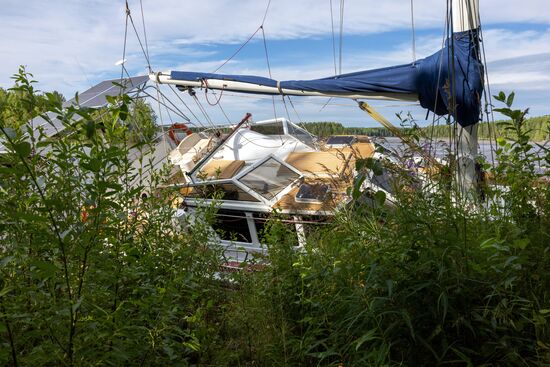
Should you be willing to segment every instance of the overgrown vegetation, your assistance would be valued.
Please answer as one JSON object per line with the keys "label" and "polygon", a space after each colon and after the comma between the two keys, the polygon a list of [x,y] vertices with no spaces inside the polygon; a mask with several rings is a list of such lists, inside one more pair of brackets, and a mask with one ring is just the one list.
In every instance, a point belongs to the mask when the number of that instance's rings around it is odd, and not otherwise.
{"label": "overgrown vegetation", "polygon": [[[72,107],[62,111],[57,101],[49,97],[46,110],[59,114],[71,133],[57,139],[38,139],[35,149],[23,134],[2,123],[0,132],[8,150],[0,167],[0,335],[0,365],[104,365],[323,366],[540,365],[550,365],[550,187],[547,175],[534,167],[550,164],[550,152],[543,146],[543,156],[534,154],[526,132],[525,111],[512,109],[513,98],[500,94],[496,100],[506,103],[501,111],[513,119],[503,126],[513,139],[499,140],[498,167],[488,167],[502,186],[485,187],[488,205],[457,203],[446,180],[436,182],[440,189],[423,191],[399,190],[394,208],[361,205],[365,197],[356,192],[356,204],[340,212],[332,223],[311,228],[306,247],[297,252],[294,228],[273,216],[261,234],[269,252],[264,268],[219,275],[220,252],[206,245],[216,208],[210,206],[184,225],[173,220],[172,193],[154,191],[157,182],[130,187],[127,183],[141,173],[130,170],[127,120],[131,102],[126,96],[113,99],[101,126],[93,118],[94,111]],[[26,95],[33,95],[32,84],[24,72],[18,76],[16,88]],[[377,170],[370,162],[358,162],[358,171]],[[26,108],[32,108],[33,98],[25,98]],[[411,176],[398,171],[404,184]]]}
{"label": "overgrown vegetation", "polygon": [[[32,82],[27,89],[22,89],[17,87],[18,79],[14,76],[16,83],[16,87],[8,90],[0,89],[0,120],[3,126],[18,129],[28,121],[42,113],[47,111],[51,102],[63,103],[66,99],[60,93],[54,92],[46,94],[35,91]],[[25,72],[25,68],[22,66],[20,72]]]}

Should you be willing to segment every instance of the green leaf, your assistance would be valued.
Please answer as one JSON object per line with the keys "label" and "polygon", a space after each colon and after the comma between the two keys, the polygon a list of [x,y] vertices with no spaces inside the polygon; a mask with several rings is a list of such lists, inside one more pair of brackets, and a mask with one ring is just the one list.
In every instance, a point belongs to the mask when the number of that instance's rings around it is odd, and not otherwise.
{"label": "green leaf", "polygon": [[365,167],[373,171],[374,174],[378,176],[383,174],[383,168],[382,164],[380,160],[370,157],[365,160],[364,161],[364,167]]}
{"label": "green leaf", "polygon": [[105,96],[105,97],[108,103],[113,104],[117,103],[116,102],[116,98],[112,96],[108,95]]}
{"label": "green leaf", "polygon": [[77,302],[72,305],[72,311],[75,312],[80,308],[82,301],[82,297],[78,299]]}
{"label": "green leaf", "polygon": [[522,250],[524,250],[530,242],[529,238],[522,238],[524,239],[519,239],[514,241],[512,245],[514,246],[512,247],[518,248]]}
{"label": "green leaf", "polygon": [[8,256],[3,258],[0,261],[0,267],[4,267],[10,262],[16,258],[13,256]]}
{"label": "green leaf", "polygon": [[31,147],[30,143],[26,142],[18,142],[20,143],[16,143],[13,148],[19,155],[23,157],[27,157],[30,155],[31,151]]}
{"label": "green leaf", "polygon": [[506,105],[509,107],[511,107],[513,103],[515,95],[515,92],[511,92],[506,101]]}
{"label": "green leaf", "polygon": [[385,204],[386,198],[386,193],[383,191],[379,190],[374,194],[374,198],[377,203],[381,206],[382,206]]}
{"label": "green leaf", "polygon": [[494,238],[489,238],[481,243],[480,246],[481,249],[488,249],[493,247],[498,243],[496,239]]}
{"label": "green leaf", "polygon": [[56,266],[53,262],[48,261],[36,260],[32,260],[31,265],[38,269],[38,273],[44,278],[48,278],[54,276],[57,270],[58,270]]}
{"label": "green leaf", "polygon": [[367,159],[357,159],[356,162],[355,167],[357,171],[359,171],[367,166]]}
{"label": "green leaf", "polygon": [[508,108],[498,108],[493,110],[496,112],[498,112],[508,117],[512,118],[512,110],[511,110]]}
{"label": "green leaf", "polygon": [[13,288],[11,287],[7,287],[3,288],[0,292],[0,298],[4,296],[10,292]]}
{"label": "green leaf", "polygon": [[360,173],[356,178],[354,184],[352,194],[353,199],[357,200],[361,194],[361,192],[360,190],[362,185],[366,178],[366,176],[364,173]]}
{"label": "green leaf", "polygon": [[95,134],[95,124],[93,120],[90,120],[86,121],[86,128],[85,126],[86,131],[86,135],[90,140]]}
{"label": "green leaf", "polygon": [[362,344],[369,341],[374,340],[376,339],[375,334],[376,334],[376,330],[375,329],[371,329],[365,334],[356,340],[356,346],[355,350],[358,351]]}
{"label": "green leaf", "polygon": [[504,92],[503,91],[499,91],[501,92],[497,95],[499,96],[495,95],[493,96],[497,101],[504,102],[506,98],[506,96]]}
{"label": "green leaf", "polygon": [[88,170],[92,172],[99,172],[101,168],[101,162],[99,159],[95,158],[91,158],[91,159],[86,162],[87,161],[81,161],[80,164],[81,167]]}
{"label": "green leaf", "polygon": [[513,120],[517,121],[521,119],[522,115],[522,111],[520,110],[512,110],[510,116]]}

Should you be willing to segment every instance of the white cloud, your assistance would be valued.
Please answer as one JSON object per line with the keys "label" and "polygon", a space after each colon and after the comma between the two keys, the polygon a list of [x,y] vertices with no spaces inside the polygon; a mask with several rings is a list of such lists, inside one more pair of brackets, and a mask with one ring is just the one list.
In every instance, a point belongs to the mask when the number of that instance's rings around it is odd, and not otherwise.
{"label": "white cloud", "polygon": [[[0,16],[0,48],[1,86],[11,86],[10,75],[22,64],[27,65],[44,90],[59,90],[68,95],[85,88],[101,79],[116,77],[120,71],[113,63],[122,58],[125,13],[123,1],[101,0],[73,1],[3,0]],[[258,27],[264,14],[267,1],[249,0],[215,0],[193,1],[167,0],[143,0],[151,60],[156,69],[180,68],[210,72],[220,65],[226,55],[217,54],[217,50],[206,45],[210,43],[238,45],[249,37]],[[550,53],[550,30],[541,31],[539,26],[526,30],[511,31],[507,25],[529,23],[550,24],[550,8],[545,0],[523,0],[520,5],[514,0],[481,0],[481,8],[491,80],[500,88],[547,91],[549,68],[547,60]],[[265,24],[268,40],[325,37],[330,36],[331,28],[329,2],[318,0],[273,0]],[[401,0],[347,0],[345,10],[344,34],[364,35],[411,28],[409,2]],[[415,1],[415,26],[421,36],[417,37],[417,57],[426,56],[440,47],[446,2],[439,0]],[[384,66],[411,61],[411,40],[406,39],[383,52],[375,50],[345,54],[344,70],[349,71]],[[333,72],[331,55],[310,57],[302,61],[284,62],[272,65],[273,77],[280,79],[306,79],[329,75]],[[131,26],[127,47],[127,66],[134,72],[143,72],[147,66]],[[270,100],[224,97],[232,116],[257,107],[269,108]],[[228,73],[233,72],[267,75],[263,61],[238,59],[229,63],[223,70]],[[362,112],[340,112],[329,106],[322,111],[328,118],[361,120]],[[320,106],[296,99],[301,115],[317,117]],[[134,22],[141,36],[142,26],[138,0],[130,0]],[[336,21],[338,1],[333,1]],[[174,62],[174,54],[180,57]]]}

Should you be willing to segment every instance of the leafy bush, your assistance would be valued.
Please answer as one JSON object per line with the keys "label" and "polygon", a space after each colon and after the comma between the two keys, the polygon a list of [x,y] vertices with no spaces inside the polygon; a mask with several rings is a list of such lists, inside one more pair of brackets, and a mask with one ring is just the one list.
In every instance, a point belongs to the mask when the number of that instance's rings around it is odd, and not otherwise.
{"label": "leafy bush", "polygon": [[[385,197],[373,194],[375,205],[363,205],[365,197],[356,192],[354,205],[338,213],[333,222],[310,229],[306,247],[296,252],[296,231],[274,214],[261,233],[268,250],[266,265],[229,274],[219,273],[220,251],[207,245],[217,205],[206,207],[184,226],[174,221],[171,204],[176,192],[156,190],[160,177],[145,182],[142,176],[150,162],[137,171],[131,170],[130,149],[145,149],[145,143],[129,144],[128,118],[131,100],[125,96],[110,99],[111,105],[102,112],[101,124],[97,122],[97,111],[74,106],[62,111],[59,99],[46,94],[46,111],[55,112],[66,126],[66,134],[53,138],[32,134],[30,127],[14,130],[2,122],[0,130],[8,152],[1,157],[0,174],[0,365],[173,365],[322,366],[465,365],[550,365],[550,232],[550,186],[544,169],[550,162],[550,152],[542,145],[542,154],[535,154],[526,134],[524,110],[512,110],[513,97],[502,94],[495,98],[506,104],[501,111],[512,118],[502,126],[514,139],[499,141],[498,166],[490,169],[497,184],[486,185],[486,204],[457,202],[447,181],[436,181],[437,190],[398,190],[393,207],[380,206]],[[22,100],[32,108],[35,92],[24,70],[17,76]],[[377,175],[378,167],[370,162],[358,162],[359,180],[368,170]],[[410,174],[401,171],[403,183],[410,182]]]}
{"label": "leafy bush", "polygon": [[[509,102],[501,111],[514,119],[505,126],[515,137],[512,142],[501,141],[497,156],[501,164],[492,170],[500,185],[487,186],[487,202],[474,207],[457,202],[445,181],[438,190],[422,191],[400,190],[394,208],[356,206],[338,214],[334,222],[314,231],[302,253],[291,250],[292,230],[276,220],[265,234],[264,241],[269,248],[269,265],[263,272],[238,274],[239,286],[227,316],[238,321],[229,325],[232,345],[239,345],[240,352],[226,365],[247,362],[251,365],[387,366],[392,365],[547,365],[550,361],[550,329],[547,324],[550,313],[550,234],[548,177],[535,168],[549,163],[549,155],[535,155],[522,126],[527,111],[511,110],[512,97],[500,96],[496,99]],[[361,169],[368,169],[370,164],[360,164]]]}
{"label": "leafy bush", "polygon": [[[146,188],[141,177],[147,166],[137,171],[131,169],[130,150],[144,150],[144,144],[130,146],[126,121],[131,101],[126,95],[110,99],[110,107],[103,111],[102,124],[94,120],[95,110],[72,106],[63,111],[58,99],[46,93],[46,111],[54,112],[67,127],[63,136],[49,138],[27,126],[19,132],[4,125],[0,126],[7,153],[1,156],[0,177],[0,235],[1,241],[0,282],[1,332],[0,365],[156,365],[181,364],[201,357],[205,332],[202,324],[214,307],[211,283],[218,266],[217,253],[205,246],[205,225],[199,223],[193,227],[193,237],[172,223],[173,210],[169,207],[169,195],[155,195],[158,177]],[[19,92],[30,97],[23,102],[32,105],[34,92],[29,75],[22,71],[17,77]]]}

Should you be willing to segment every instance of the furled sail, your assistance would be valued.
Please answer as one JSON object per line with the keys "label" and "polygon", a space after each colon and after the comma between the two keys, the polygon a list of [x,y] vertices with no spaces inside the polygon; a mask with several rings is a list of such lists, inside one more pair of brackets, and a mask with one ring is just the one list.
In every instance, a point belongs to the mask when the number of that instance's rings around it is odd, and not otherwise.
{"label": "furled sail", "polygon": [[455,33],[448,39],[444,48],[432,55],[413,63],[334,76],[320,79],[279,81],[264,77],[245,75],[233,75],[176,71],[172,71],[168,74],[158,73],[150,76],[154,81],[192,88],[196,87],[250,93],[276,95],[317,96],[340,97],[358,99],[388,99],[420,102],[421,106],[439,115],[452,114],[463,127],[478,123],[480,115],[481,97],[483,91],[484,71],[479,56],[478,29]]}

